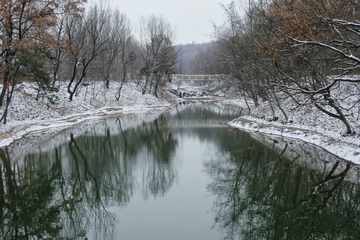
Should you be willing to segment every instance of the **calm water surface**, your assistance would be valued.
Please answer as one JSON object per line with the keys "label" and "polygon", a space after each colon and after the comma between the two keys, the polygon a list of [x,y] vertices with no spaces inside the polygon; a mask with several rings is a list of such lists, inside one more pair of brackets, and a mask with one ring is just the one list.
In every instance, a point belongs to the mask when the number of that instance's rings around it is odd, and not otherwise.
{"label": "calm water surface", "polygon": [[359,167],[348,163],[315,147],[295,140],[270,138],[229,128],[227,122],[241,114],[241,109],[229,107],[220,107],[210,103],[190,103],[180,105],[165,113],[155,120],[140,121],[135,115],[110,119],[84,128],[65,131],[35,147],[19,143],[0,150],[0,225],[0,239],[120,239],[128,240],[197,239],[360,239],[360,208]]}

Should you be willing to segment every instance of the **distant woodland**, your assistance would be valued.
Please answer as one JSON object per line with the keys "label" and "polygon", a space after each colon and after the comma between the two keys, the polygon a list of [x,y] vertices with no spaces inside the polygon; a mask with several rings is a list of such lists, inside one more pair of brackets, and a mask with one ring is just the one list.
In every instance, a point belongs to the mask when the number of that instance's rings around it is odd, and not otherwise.
{"label": "distant woodland", "polygon": [[178,59],[177,66],[179,74],[211,74],[211,71],[205,67],[203,67],[206,56],[210,57],[210,52],[214,45],[214,42],[206,43],[196,43],[192,42],[194,43],[183,45],[177,45],[176,50],[178,54]]}

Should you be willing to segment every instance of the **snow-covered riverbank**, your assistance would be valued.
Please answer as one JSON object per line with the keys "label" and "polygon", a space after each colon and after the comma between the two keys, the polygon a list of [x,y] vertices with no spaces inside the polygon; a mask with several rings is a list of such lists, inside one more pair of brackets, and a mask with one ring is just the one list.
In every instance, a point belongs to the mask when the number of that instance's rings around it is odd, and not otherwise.
{"label": "snow-covered riverbank", "polygon": [[142,95],[140,87],[133,83],[126,83],[123,87],[119,101],[115,98],[119,83],[111,83],[110,88],[105,90],[103,82],[93,82],[88,85],[82,87],[71,103],[69,102],[66,87],[65,85],[60,86],[59,92],[55,94],[57,98],[56,104],[50,104],[47,99],[35,100],[36,96],[36,91],[30,83],[24,83],[17,86],[12,99],[6,125],[0,124],[0,147],[7,146],[17,139],[21,138],[27,134],[34,131],[50,129],[61,129],[69,127],[76,124],[99,120],[112,115],[147,112],[156,110],[163,111],[171,107],[171,104],[163,99],[168,94],[162,91],[162,99],[159,99],[149,94]]}
{"label": "snow-covered riverbank", "polygon": [[[306,142],[311,143],[323,148],[329,152],[342,158],[360,165],[360,132],[359,113],[357,108],[346,112],[347,118],[352,127],[353,134],[345,134],[346,130],[345,125],[339,120],[332,118],[321,112],[314,106],[310,106],[296,107],[295,104],[289,101],[282,105],[290,118],[286,121],[279,109],[274,109],[277,119],[274,121],[271,109],[267,102],[261,104],[256,108],[252,106],[251,114],[242,116],[228,123],[233,127],[252,132],[298,139]],[[234,104],[242,106],[246,109],[246,104],[242,101],[227,100],[227,104]]]}
{"label": "snow-covered riverbank", "polygon": [[[133,83],[127,83],[123,88],[119,102],[115,99],[118,83],[111,83],[110,88],[105,90],[103,82],[93,82],[83,87],[71,103],[69,102],[65,85],[61,87],[57,94],[58,100],[56,104],[49,104],[48,100],[43,99],[35,101],[36,92],[30,84],[26,83],[19,85],[16,90],[9,110],[8,123],[0,126],[0,147],[7,146],[17,139],[21,139],[30,132],[43,131],[57,131],[78,124],[83,124],[100,120],[106,117],[134,113],[143,113],[164,111],[172,106],[165,98],[175,102],[176,96],[171,94],[166,90],[162,90],[160,99],[148,94],[142,95],[140,88]],[[251,114],[242,116],[230,122],[230,126],[255,133],[258,132],[264,134],[294,138],[317,145],[334,154],[344,159],[360,164],[360,135],[359,112],[354,111],[346,114],[355,134],[344,135],[345,129],[343,123],[320,112],[314,107],[294,107],[291,102],[284,105],[288,114],[289,120],[285,121],[280,111],[275,108],[275,114],[278,118],[275,122],[270,108],[265,102],[258,107],[252,106]],[[244,101],[237,99],[228,99],[221,102],[225,104],[237,105],[246,109],[247,107]]]}

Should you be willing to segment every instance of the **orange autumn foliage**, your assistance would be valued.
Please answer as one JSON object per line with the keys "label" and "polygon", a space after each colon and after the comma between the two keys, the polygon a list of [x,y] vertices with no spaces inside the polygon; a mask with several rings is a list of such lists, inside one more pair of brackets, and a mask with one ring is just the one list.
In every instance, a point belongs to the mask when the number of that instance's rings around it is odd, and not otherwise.
{"label": "orange autumn foliage", "polygon": [[80,6],[88,0],[0,0],[0,70],[3,80],[3,89],[0,95],[0,107],[2,104],[5,93],[10,84],[10,78],[14,82],[16,71],[21,65],[17,59],[21,58],[21,55],[45,55],[49,50],[59,48],[59,41],[55,40],[55,35],[50,31],[51,27],[55,26],[59,20],[59,16],[65,14],[78,14],[84,10]]}
{"label": "orange autumn foliage", "polygon": [[284,33],[285,34],[297,40],[312,41],[327,42],[333,39],[338,33],[334,27],[333,19],[340,19],[345,21],[354,22],[359,19],[360,5],[354,1],[350,0],[273,0],[270,6],[270,15],[276,24],[276,28],[280,31],[277,34],[277,39],[278,43],[285,39]]}

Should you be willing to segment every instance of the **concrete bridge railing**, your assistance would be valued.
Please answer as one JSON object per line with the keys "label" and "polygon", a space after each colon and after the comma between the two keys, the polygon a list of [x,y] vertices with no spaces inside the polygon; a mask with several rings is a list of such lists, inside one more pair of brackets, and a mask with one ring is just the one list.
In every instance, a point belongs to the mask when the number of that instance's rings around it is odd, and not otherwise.
{"label": "concrete bridge railing", "polygon": [[190,75],[174,74],[173,76],[172,74],[172,79],[175,80],[193,81],[213,81],[220,80],[224,77],[223,76],[219,74],[217,75]]}
{"label": "concrete bridge railing", "polygon": [[201,128],[211,128],[228,127],[228,121],[214,120],[176,120],[167,122],[172,128],[182,128],[186,127]]}

